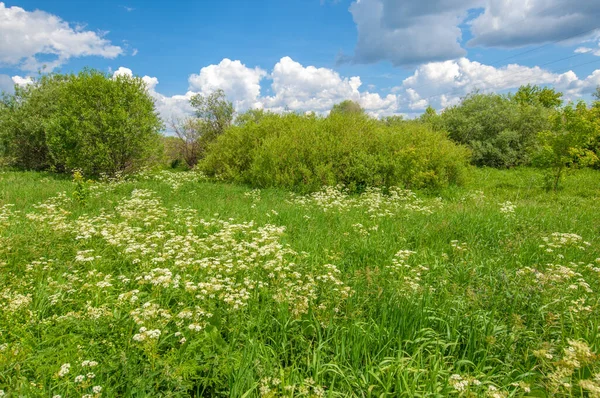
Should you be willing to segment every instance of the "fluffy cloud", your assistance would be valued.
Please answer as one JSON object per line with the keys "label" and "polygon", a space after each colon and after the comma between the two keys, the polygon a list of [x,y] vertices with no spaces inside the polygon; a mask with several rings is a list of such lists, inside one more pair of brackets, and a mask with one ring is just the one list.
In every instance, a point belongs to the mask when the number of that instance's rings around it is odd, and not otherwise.
{"label": "fluffy cloud", "polygon": [[218,65],[211,65],[201,69],[199,74],[192,74],[189,78],[190,90],[196,92],[203,94],[210,94],[218,89],[222,89],[228,98],[233,102],[236,109],[241,110],[252,108],[260,108],[261,104],[257,100],[261,92],[260,81],[268,74],[260,68],[248,68],[238,60],[223,59]]}
{"label": "fluffy cloud", "polygon": [[[73,26],[54,15],[38,10],[29,12],[19,7],[6,7],[4,3],[0,1],[0,65],[16,66],[24,70],[36,70],[46,65],[50,70],[61,65],[71,58],[85,56],[99,56],[109,58],[115,58],[123,52],[122,48],[113,45],[100,34],[86,30],[79,26]],[[40,60],[40,56],[52,58],[48,62]]]}
{"label": "fluffy cloud", "polygon": [[[261,108],[277,112],[288,110],[301,113],[312,112],[325,115],[335,104],[347,99],[357,101],[371,115],[377,117],[401,114],[417,116],[429,105],[437,109],[442,109],[459,102],[461,97],[474,90],[485,92],[496,92],[515,89],[524,84],[550,85],[563,92],[567,99],[575,99],[585,94],[592,93],[600,82],[600,69],[581,79],[573,71],[557,74],[538,67],[530,67],[514,64],[498,68],[464,58],[453,61],[433,62],[419,66],[411,76],[385,94],[374,92],[371,86],[368,91],[361,91],[362,82],[359,76],[343,77],[331,69],[312,66],[305,66],[285,56],[276,64],[268,75],[259,68],[248,68],[238,61],[225,60],[217,65],[211,65],[202,69],[200,74],[190,76],[190,90],[183,95],[165,96],[156,91],[158,78],[146,76],[142,77],[155,101],[162,118],[166,121],[187,116],[194,112],[188,101],[195,93],[207,94],[218,88],[226,89],[229,99],[238,105],[239,112],[252,108]],[[260,81],[270,81],[270,95],[261,95]],[[121,67],[114,74],[132,75],[132,70]]]}
{"label": "fluffy cloud", "polygon": [[[156,91],[156,87],[160,81],[155,77],[145,76],[141,78],[146,84],[149,93],[155,101],[156,108],[164,122],[168,124],[172,121],[185,118],[193,113],[193,109],[188,102],[195,93],[189,91],[183,95],[166,96]],[[113,78],[120,75],[133,76],[133,72],[131,69],[124,67],[119,67],[113,74]]]}
{"label": "fluffy cloud", "polygon": [[554,41],[561,41],[567,38],[593,34],[594,31],[599,31],[598,22],[600,18],[600,1],[596,0],[486,0],[484,12],[471,22],[471,31],[474,36],[467,44],[474,46],[503,47],[509,48]]}
{"label": "fluffy cloud", "polygon": [[360,77],[341,78],[338,73],[330,69],[311,66],[306,67],[288,57],[283,57],[274,67],[270,77],[272,81],[271,89],[274,95],[263,99],[266,108],[280,111],[287,108],[293,111],[308,111],[323,112],[328,110],[336,103],[344,99],[358,100],[360,96],[358,89],[361,85]]}
{"label": "fluffy cloud", "polygon": [[[349,61],[357,63],[372,63],[382,61],[389,61],[396,66],[416,65],[423,63],[456,59],[465,55],[467,51],[461,46],[462,28],[469,25],[472,37],[467,46],[499,47],[511,48],[556,41],[575,43],[600,32],[597,22],[600,18],[600,0],[441,0],[401,1],[395,0],[355,0],[349,8],[357,28],[358,36],[354,56],[340,56],[340,61]],[[581,51],[595,51],[600,55],[600,51],[584,47]],[[468,20],[469,15],[478,14],[473,20]]]}
{"label": "fluffy cloud", "polygon": [[513,64],[498,68],[470,60],[465,57],[455,61],[436,62],[423,65],[416,69],[413,75],[404,80],[401,86],[395,88],[395,92],[403,93],[403,99],[410,109],[423,109],[429,104],[439,109],[457,103],[461,97],[474,90],[479,90],[483,92],[495,92],[517,88],[524,84],[552,85],[564,93],[567,98],[573,98],[592,91],[600,81],[600,69],[581,81],[573,71],[560,74],[553,73],[538,67],[529,67]]}
{"label": "fluffy cloud", "polygon": [[33,78],[29,76],[24,77],[16,75],[11,78],[14,84],[20,86],[24,86],[33,83]]}
{"label": "fluffy cloud", "polygon": [[3,92],[12,93],[14,92],[14,85],[23,86],[33,83],[33,78],[29,76],[24,77],[16,75],[11,77],[4,74],[0,74],[0,92],[5,91]]}
{"label": "fluffy cloud", "polygon": [[273,95],[261,99],[264,108],[279,112],[287,109],[300,112],[310,111],[322,114],[328,112],[335,104],[348,99],[358,102],[368,112],[376,116],[394,114],[396,107],[396,95],[390,94],[383,98],[378,93],[362,92],[358,90],[362,84],[360,77],[342,78],[338,73],[331,69],[312,66],[304,66],[288,57],[283,57],[274,67],[269,77],[272,81],[271,88]]}
{"label": "fluffy cloud", "polygon": [[[318,68],[314,66],[304,66],[288,57],[284,57],[274,67],[270,74],[259,68],[248,68],[239,61],[224,60],[217,65],[212,65],[202,68],[199,74],[192,74],[189,79],[189,91],[182,95],[166,96],[157,91],[158,80],[156,77],[142,76],[161,116],[166,122],[191,115],[193,110],[189,103],[190,98],[196,94],[206,95],[223,88],[229,100],[233,102],[238,112],[255,108],[281,112],[287,109],[298,112],[314,112],[325,115],[335,104],[347,99],[357,101],[370,114],[377,117],[397,114],[398,99],[395,94],[390,93],[385,96],[367,91],[362,92],[358,90],[362,83],[359,77],[342,78],[337,72],[327,68]],[[260,82],[264,79],[271,80],[271,96],[261,96]],[[132,70],[121,66],[113,75],[133,75]]]}
{"label": "fluffy cloud", "polygon": [[395,65],[409,65],[432,61],[452,59],[467,54],[459,43],[462,33],[458,26],[467,16],[467,10],[478,4],[481,0],[424,0],[416,2],[412,1],[382,0],[357,0],[350,7],[358,32],[358,39],[352,61],[359,63],[370,63],[386,60],[390,61]]}

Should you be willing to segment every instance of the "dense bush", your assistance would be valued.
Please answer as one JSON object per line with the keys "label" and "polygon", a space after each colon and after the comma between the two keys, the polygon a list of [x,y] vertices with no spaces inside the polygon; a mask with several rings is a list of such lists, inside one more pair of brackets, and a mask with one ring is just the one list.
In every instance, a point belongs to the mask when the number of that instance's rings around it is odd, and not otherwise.
{"label": "dense bush", "polygon": [[56,99],[59,95],[60,84],[64,82],[65,77],[60,75],[44,75],[31,84],[23,86],[15,86],[14,94],[4,94],[0,102],[0,145],[1,155],[3,159],[2,163],[12,165],[18,168],[32,170],[40,170],[48,168],[51,162],[46,143],[45,126],[49,118],[56,110]]}
{"label": "dense bush", "polygon": [[473,155],[472,161],[475,165],[505,168],[529,164],[531,160],[531,156],[536,150],[538,133],[549,129],[550,125],[549,118],[553,110],[543,104],[554,104],[549,100],[545,102],[538,101],[536,95],[540,96],[544,99],[551,96],[545,91],[535,92],[527,94],[521,89],[518,96],[512,97],[495,94],[487,94],[473,93],[464,98],[460,104],[447,109],[439,116],[428,115],[426,120],[437,128],[447,131],[451,139],[457,142],[471,147]]}
{"label": "dense bush", "polygon": [[598,164],[598,139],[600,131],[597,117],[595,117],[598,110],[598,103],[589,109],[585,102],[581,101],[576,104],[570,104],[555,112],[551,118],[551,129],[540,133],[539,138],[540,147],[534,158],[534,165],[546,170],[546,188],[557,190],[564,173],[569,167],[584,167]]}
{"label": "dense bush", "polygon": [[451,142],[443,133],[433,132],[424,124],[413,123],[391,126],[360,114],[334,114],[326,118],[314,116],[262,114],[260,118],[247,118],[243,124],[231,127],[209,147],[206,158],[199,165],[207,174],[227,180],[250,184],[259,187],[279,186],[301,191],[315,190],[325,185],[344,184],[354,191],[359,191],[368,186],[402,186],[412,188],[432,188],[461,183],[469,155],[468,150]]}
{"label": "dense bush", "polygon": [[161,142],[159,133],[162,125],[142,79],[126,76],[111,77],[103,73],[91,70],[84,70],[78,74],[45,76],[25,88],[17,88],[15,94],[4,96],[0,110],[0,132],[2,136],[3,155],[10,159],[14,166],[27,169],[39,169],[52,167],[60,171],[80,169],[87,175],[134,171],[154,160],[158,157]]}

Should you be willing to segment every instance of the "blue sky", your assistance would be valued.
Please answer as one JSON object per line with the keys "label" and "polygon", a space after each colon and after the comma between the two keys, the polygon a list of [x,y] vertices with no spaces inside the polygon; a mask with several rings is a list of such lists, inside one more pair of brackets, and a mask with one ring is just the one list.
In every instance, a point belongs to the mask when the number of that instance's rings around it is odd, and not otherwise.
{"label": "blue sky", "polygon": [[474,89],[505,92],[528,82],[557,87],[570,99],[587,98],[600,82],[600,3],[596,0],[422,0],[418,2],[395,0],[273,0],[255,1],[239,0],[162,2],[147,0],[106,0],[101,2],[9,0],[0,3],[0,89],[9,90],[13,83],[25,84],[44,63],[52,70],[71,72],[89,66],[111,73],[135,74],[144,77],[164,119],[183,117],[190,111],[187,101],[191,95],[223,88],[240,112],[249,108],[326,112],[333,103],[346,99],[354,99],[375,116],[395,114],[418,115],[428,104],[441,109],[457,102],[461,96]]}

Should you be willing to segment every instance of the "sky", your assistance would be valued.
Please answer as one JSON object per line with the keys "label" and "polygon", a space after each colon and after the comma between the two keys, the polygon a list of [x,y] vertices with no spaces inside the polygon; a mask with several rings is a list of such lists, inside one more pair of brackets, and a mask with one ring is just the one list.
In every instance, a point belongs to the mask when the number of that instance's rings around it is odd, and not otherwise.
{"label": "sky", "polygon": [[143,77],[164,121],[179,119],[191,114],[189,98],[198,93],[205,95],[222,88],[239,113],[254,108],[283,111],[326,113],[336,103],[349,99],[359,102],[371,115],[379,117],[393,115],[418,116],[430,105],[439,110],[458,103],[461,97],[474,90],[506,93],[528,83],[555,87],[569,100],[588,99],[600,83],[600,0],[378,0],[181,0],[174,2],[147,0],[104,0],[100,2],[73,0],[0,1],[0,90],[11,91],[15,84],[26,84],[41,73],[53,71],[67,73],[90,67],[115,75],[125,74]]}

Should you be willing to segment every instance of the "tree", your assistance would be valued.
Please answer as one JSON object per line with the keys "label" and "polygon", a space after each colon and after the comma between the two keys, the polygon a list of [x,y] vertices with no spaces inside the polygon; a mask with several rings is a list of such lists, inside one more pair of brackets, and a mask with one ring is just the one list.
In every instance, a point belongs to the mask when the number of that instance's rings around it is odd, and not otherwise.
{"label": "tree", "polygon": [[171,127],[177,138],[177,144],[178,152],[181,157],[186,163],[188,167],[193,167],[197,164],[203,150],[201,141],[200,139],[202,135],[202,123],[197,119],[191,118],[187,118],[183,120],[175,120],[171,121]]}
{"label": "tree", "polygon": [[593,96],[596,100],[596,101],[600,101],[600,84],[598,87],[597,85],[595,92],[592,94]]}
{"label": "tree", "polygon": [[46,141],[45,127],[49,119],[56,111],[60,86],[66,79],[65,75],[50,74],[41,76],[30,84],[23,86],[15,86],[14,93],[4,93],[0,100],[0,149],[3,162],[19,168],[33,170],[41,170],[49,167],[51,162]]}
{"label": "tree", "polygon": [[448,108],[440,115],[439,126],[434,129],[446,130],[453,141],[470,146],[473,151],[473,163],[479,166],[486,166],[504,168],[527,164],[530,162],[530,156],[536,149],[538,132],[549,129],[548,117],[552,110],[546,108],[540,104],[528,106],[521,105],[509,97],[497,94],[488,94],[472,93],[463,98],[459,105]]}
{"label": "tree", "polygon": [[238,115],[235,119],[235,125],[241,126],[248,123],[257,123],[264,117],[271,114],[271,111],[266,111],[262,109],[250,109],[243,113]]}
{"label": "tree", "polygon": [[234,114],[233,104],[227,100],[224,91],[220,89],[208,95],[198,94],[190,98],[190,104],[195,110],[196,122],[195,126],[199,132],[198,138],[200,146],[203,149],[212,142],[228,128],[232,125]]}
{"label": "tree", "polygon": [[575,105],[570,104],[554,114],[551,118],[552,125],[550,129],[540,133],[540,149],[534,158],[534,165],[546,170],[546,188],[557,191],[565,171],[570,166],[585,166],[597,160],[595,153],[585,148],[597,134],[596,126],[590,120],[588,116],[589,111],[585,102],[581,101]]}
{"label": "tree", "polygon": [[350,100],[346,100],[334,105],[331,110],[330,114],[364,114],[365,112],[363,108],[357,102]]}
{"label": "tree", "polygon": [[85,175],[113,174],[117,172],[132,172],[154,160],[160,148],[160,131],[163,125],[155,109],[154,101],[149,94],[146,85],[141,78],[121,75],[113,78],[106,74],[95,70],[85,70],[76,74],[66,75],[58,86],[54,100],[56,106],[44,124],[46,144],[52,165],[59,169],[66,170],[80,169]]}
{"label": "tree", "polygon": [[557,92],[553,89],[545,87],[540,87],[537,85],[528,84],[520,87],[516,93],[511,98],[520,105],[528,105],[535,106],[540,105],[549,109],[554,109],[559,107],[563,104],[562,97],[562,93]]}

